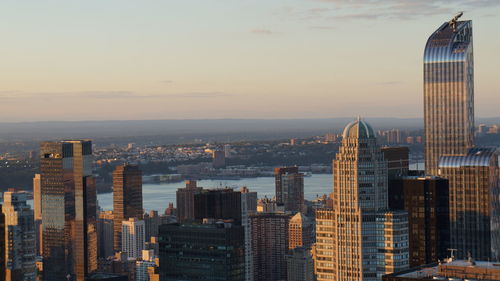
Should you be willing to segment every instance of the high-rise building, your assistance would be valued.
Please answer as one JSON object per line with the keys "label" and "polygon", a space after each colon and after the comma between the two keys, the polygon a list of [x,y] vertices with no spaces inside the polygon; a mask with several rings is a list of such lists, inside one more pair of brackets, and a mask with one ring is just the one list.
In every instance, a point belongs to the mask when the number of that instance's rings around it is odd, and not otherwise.
{"label": "high-rise building", "polygon": [[194,221],[195,217],[194,210],[194,195],[201,192],[203,188],[197,186],[197,182],[193,180],[189,180],[184,184],[186,184],[185,188],[179,188],[176,193],[177,211],[178,221],[182,223],[183,222]]}
{"label": "high-rise building", "polygon": [[315,281],[314,270],[314,264],[310,248],[298,247],[292,250],[286,257],[287,261],[287,281]]}
{"label": "high-rise building", "polygon": [[274,174],[275,172],[275,184],[276,200],[279,205],[284,205],[285,211],[296,212],[302,212],[304,207],[304,177],[303,173],[299,173],[298,167],[286,167],[282,168],[276,168]]}
{"label": "high-rise building", "polygon": [[230,188],[226,188],[222,189],[216,189],[204,190],[199,193],[194,195],[194,218],[199,222],[206,218],[215,219],[234,220],[234,223],[241,225],[241,193]]}
{"label": "high-rise building", "polygon": [[121,222],[133,218],[142,219],[143,215],[142,188],[142,173],[138,166],[134,165],[125,164],[123,165],[117,166],[113,173],[113,205],[114,227],[114,247],[115,251],[121,251]]}
{"label": "high-rise building", "polygon": [[132,216],[129,220],[121,222],[122,229],[122,233],[121,237],[122,241],[121,246],[121,251],[126,254],[129,258],[137,259],[141,257],[145,242],[145,224],[143,220],[139,220]]}
{"label": "high-rise building", "polygon": [[498,182],[498,155],[495,148],[472,148],[466,155],[450,156],[442,156],[439,165],[440,176],[449,179],[449,193],[450,231],[450,247],[457,250],[456,257],[461,258],[467,258],[470,252],[473,258],[481,260],[500,260],[500,194]]}
{"label": "high-rise building", "polygon": [[5,250],[6,244],[5,237],[6,239],[5,232],[5,217],[3,213],[2,203],[1,205],[0,203],[0,281],[5,281],[5,269],[6,265],[5,260]]}
{"label": "high-rise building", "polygon": [[151,268],[155,269],[159,266],[158,262],[159,264],[158,258],[154,255],[154,251],[152,250],[143,250],[142,253],[142,259],[136,261],[135,276],[135,281],[151,281],[150,276]]}
{"label": "high-rise building", "polygon": [[5,217],[5,241],[6,281],[15,281],[19,280],[34,281],[36,277],[36,268],[35,264],[36,250],[35,232],[34,215],[33,211],[27,203],[27,194],[23,192],[8,191],[10,192],[4,192],[4,203],[2,211]]}
{"label": "high-rise building", "polygon": [[99,215],[97,226],[98,232],[98,246],[99,244],[98,254],[99,258],[107,258],[114,255],[114,217],[112,211],[101,211]]}
{"label": "high-rise building", "polygon": [[73,141],[41,142],[40,165],[42,212],[42,232],[44,280],[65,280],[68,275],[73,276],[73,280],[82,281],[88,273],[97,270],[97,237],[96,228],[97,214],[95,181],[92,175],[92,144],[90,140],[77,140]]}
{"label": "high-rise building", "polygon": [[333,209],[325,208],[316,209],[316,241],[314,249],[315,270],[315,274],[318,281],[325,280],[336,280],[336,269],[333,262],[336,260],[336,254],[333,252],[334,248],[335,236],[334,238],[336,224],[335,219],[336,217]]}
{"label": "high-rise building", "polygon": [[401,179],[391,180],[389,187],[389,209],[404,210],[408,211],[409,229],[409,262],[411,267],[434,263],[439,259],[441,260],[447,257],[450,239],[449,226],[449,189],[448,180],[441,178],[427,176],[429,177],[408,177]]}
{"label": "high-rise building", "polygon": [[41,195],[42,197],[41,190],[41,178],[40,174],[35,174],[33,181],[33,203],[34,213],[35,233],[37,249],[36,253],[40,257],[42,252],[43,247],[41,238],[42,232],[41,226],[42,222],[42,202]]}
{"label": "high-rise building", "polygon": [[425,136],[425,167],[427,175],[438,175],[438,163],[441,156],[448,155],[466,154],[468,149],[473,146],[474,136],[474,77],[472,21],[459,21],[455,18],[449,22],[445,22],[428,38],[424,53],[424,114]]}
{"label": "high-rise building", "polygon": [[286,280],[287,276],[287,267],[286,256],[288,252],[288,227],[290,215],[282,213],[255,213],[250,215],[250,219],[252,238],[251,244],[253,261],[253,281]]}
{"label": "high-rise building", "polygon": [[290,219],[289,224],[288,231],[289,249],[292,250],[298,247],[310,248],[312,246],[313,238],[312,239],[313,231],[313,224],[309,218],[302,213],[297,213]]}
{"label": "high-rise building", "polygon": [[244,232],[242,226],[234,225],[230,223],[220,221],[213,224],[165,224],[160,226],[159,236],[160,248],[160,279],[163,281],[186,280],[216,280],[239,281],[245,280],[244,243]]}
{"label": "high-rise building", "polygon": [[244,229],[244,236],[245,258],[245,281],[253,281],[252,269],[252,265],[253,259],[252,260],[251,239],[251,234],[250,215],[256,213],[257,205],[257,192],[250,192],[247,187],[243,187],[240,189],[241,199],[241,209],[242,225]]}
{"label": "high-rise building", "polygon": [[388,174],[389,179],[406,176],[408,175],[409,167],[409,148],[404,146],[398,147],[386,147],[380,148],[384,156],[385,161],[387,162]]}
{"label": "high-rise building", "polygon": [[[334,177],[333,202],[333,210],[321,209],[317,211],[316,240],[317,244],[315,258],[318,281],[327,280],[361,280],[370,281],[380,280],[382,274],[408,267],[407,213],[403,211],[391,212],[387,210],[387,166],[373,130],[370,125],[359,119],[345,126],[342,142],[333,164]],[[398,232],[397,237],[390,236],[394,234]],[[392,241],[395,237],[398,241]]]}
{"label": "high-rise building", "polygon": [[388,274],[405,270],[409,268],[409,263],[408,259],[409,255],[408,232],[408,213],[403,210],[398,211],[378,212],[376,219],[377,242],[378,254],[378,260],[377,276],[380,281],[382,276]]}

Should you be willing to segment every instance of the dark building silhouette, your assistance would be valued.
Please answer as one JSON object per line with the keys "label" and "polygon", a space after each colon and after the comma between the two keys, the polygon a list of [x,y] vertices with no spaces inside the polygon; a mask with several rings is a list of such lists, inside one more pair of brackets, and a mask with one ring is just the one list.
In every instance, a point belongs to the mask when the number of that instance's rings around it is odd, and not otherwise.
{"label": "dark building silhouette", "polygon": [[252,242],[251,243],[253,263],[253,281],[287,280],[287,256],[289,248],[288,235],[289,221],[292,216],[282,213],[256,213],[250,215],[250,221]]}
{"label": "dark building silhouette", "polygon": [[93,273],[95,274],[91,274],[84,280],[87,281],[129,281],[128,276],[126,275],[122,275],[107,273]]}
{"label": "dark building silhouette", "polygon": [[0,203],[0,281],[4,281],[5,279],[5,266],[6,268],[5,259],[5,248],[6,244],[5,237],[5,217],[2,211],[2,206]]}
{"label": "dark building silhouette", "polygon": [[194,210],[194,196],[199,193],[204,189],[197,186],[197,181],[189,180],[185,182],[186,186],[185,188],[179,188],[176,193],[177,211],[177,215],[179,223],[180,222],[194,221],[195,217]]}
{"label": "dark building silhouette", "polygon": [[92,144],[90,140],[73,140],[75,141],[41,142],[40,165],[40,176],[42,208],[42,237],[44,265],[43,280],[65,280],[68,274],[72,275],[74,280],[83,281],[87,274],[97,269],[97,239],[96,226],[97,216],[96,203],[97,199],[95,181],[92,175]]}
{"label": "dark building silhouette", "polygon": [[381,148],[381,150],[387,163],[388,171],[388,175],[389,179],[400,177],[408,175],[409,167],[409,148],[404,146],[398,147],[385,147]]}
{"label": "dark building silhouette", "polygon": [[159,238],[160,280],[164,281],[185,280],[216,280],[239,281],[245,280],[245,269],[244,232],[243,227],[220,221],[213,224],[165,224],[160,226],[159,231]]}
{"label": "dark building silhouette", "polygon": [[143,215],[142,186],[142,171],[135,165],[124,164],[124,165],[117,166],[113,173],[113,196],[114,238],[114,247],[115,251],[121,251],[121,242],[122,222],[126,221],[130,218],[135,218],[142,219]]}
{"label": "dark building silhouette", "polygon": [[234,223],[240,225],[242,220],[241,215],[241,193],[229,188],[219,189],[204,190],[199,193],[194,195],[194,211],[195,219],[199,222],[206,218],[215,219],[234,220]]}
{"label": "dark building silhouette", "polygon": [[436,262],[447,257],[450,239],[449,224],[449,191],[448,180],[436,177],[407,177],[407,178],[391,180],[389,186],[388,192],[390,209],[405,210],[408,212],[409,231],[409,257],[410,267],[414,267],[422,265]]}
{"label": "dark building silhouette", "polygon": [[286,167],[282,168],[276,168],[274,174],[275,172],[275,184],[276,200],[278,205],[284,205],[285,211],[298,212],[302,212],[304,204],[304,175],[301,173],[299,173],[298,167]]}

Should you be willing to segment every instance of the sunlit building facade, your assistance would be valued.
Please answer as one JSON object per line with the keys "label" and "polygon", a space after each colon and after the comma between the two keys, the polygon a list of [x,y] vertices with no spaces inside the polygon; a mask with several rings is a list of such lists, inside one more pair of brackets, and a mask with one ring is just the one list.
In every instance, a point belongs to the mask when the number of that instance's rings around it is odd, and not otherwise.
{"label": "sunlit building facade", "polygon": [[122,222],[132,218],[142,219],[143,215],[142,184],[142,171],[135,165],[124,164],[124,165],[117,166],[113,173],[113,205],[114,227],[114,247],[115,251],[121,251],[121,238]]}
{"label": "sunlit building facade", "polygon": [[458,156],[442,156],[439,165],[440,176],[449,179],[450,248],[457,250],[455,256],[459,258],[467,258],[470,254],[474,259],[483,260],[500,260],[500,192],[498,182],[498,154],[495,148],[481,148],[477,147],[470,150],[466,155]]}
{"label": "sunlit building facade", "polygon": [[387,165],[382,152],[376,141],[376,137],[371,126],[359,119],[348,124],[344,130],[342,142],[333,164],[334,179],[333,202],[333,209],[318,209],[316,215],[316,229],[315,270],[318,281],[329,280],[359,280],[372,281],[381,280],[382,275],[396,270],[408,268],[408,236],[407,213],[403,211],[392,212],[388,210]]}
{"label": "sunlit building facade", "polygon": [[92,175],[92,142],[88,140],[41,142],[40,162],[42,213],[42,229],[43,259],[44,267],[43,280],[65,280],[69,274],[75,280],[83,280],[88,273],[97,270],[97,235],[96,226],[97,216],[96,203],[97,199],[95,181]]}
{"label": "sunlit building facade", "polygon": [[427,175],[437,175],[439,158],[444,155],[451,155],[464,154],[473,146],[474,130],[474,79],[472,21],[460,21],[456,22],[452,21],[442,24],[428,39],[424,53],[424,114],[425,136],[425,167]]}

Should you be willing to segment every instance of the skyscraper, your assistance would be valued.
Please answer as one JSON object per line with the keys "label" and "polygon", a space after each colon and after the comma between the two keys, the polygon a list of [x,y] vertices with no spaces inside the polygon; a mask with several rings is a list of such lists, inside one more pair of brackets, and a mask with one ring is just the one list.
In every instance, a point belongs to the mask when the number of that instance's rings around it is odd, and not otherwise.
{"label": "skyscraper", "polygon": [[247,187],[243,187],[240,189],[241,199],[241,209],[242,225],[244,229],[244,238],[245,260],[245,281],[253,281],[252,269],[253,265],[251,245],[251,234],[250,215],[256,213],[257,205],[257,192],[250,192]]}
{"label": "skyscraper", "polygon": [[204,190],[194,195],[194,217],[199,222],[206,218],[215,219],[234,220],[234,224],[241,225],[241,193],[230,188],[225,188],[223,189],[214,189]]}
{"label": "skyscraper", "polygon": [[287,267],[286,256],[288,252],[288,224],[290,219],[290,215],[282,213],[255,213],[250,215],[250,219],[252,238],[251,244],[253,261],[253,281],[286,280],[287,276]]}
{"label": "skyscraper", "polygon": [[27,194],[23,192],[18,192],[10,191],[4,193],[4,203],[2,211],[5,216],[5,239],[6,245],[5,249],[6,271],[6,281],[14,281],[19,280],[34,281],[36,276],[35,263],[36,251],[35,232],[35,228],[33,211],[27,203]]}
{"label": "skyscraper", "polygon": [[276,198],[278,205],[284,205],[285,211],[296,212],[302,212],[304,205],[304,175],[301,173],[299,173],[298,167],[286,167],[282,168],[275,168],[275,186]]}
{"label": "skyscraper", "polygon": [[[380,148],[377,144],[374,132],[370,125],[359,119],[347,125],[343,132],[342,142],[333,164],[334,177],[333,202],[333,210],[321,209],[317,211],[317,231],[316,266],[318,281],[329,280],[361,280],[370,281],[380,280],[382,274],[408,267],[407,213],[403,211],[391,212],[387,210],[387,166]],[[397,241],[391,240],[397,235]]]}
{"label": "skyscraper", "polygon": [[314,274],[314,263],[311,254],[311,249],[302,247],[297,247],[290,251],[290,254],[287,255],[287,281],[315,281]]}
{"label": "skyscraper", "polygon": [[438,175],[438,164],[440,156],[451,154],[466,154],[468,149],[473,146],[474,130],[474,76],[473,53],[472,21],[457,21],[457,17],[443,24],[428,39],[424,53],[424,114],[425,136],[425,167],[427,175]]}
{"label": "skyscraper", "polygon": [[68,274],[74,276],[74,280],[83,280],[88,273],[97,269],[96,196],[95,180],[92,176],[92,144],[90,140],[74,140],[76,141],[41,142],[40,165],[42,204],[42,235],[44,266],[44,280],[64,280]]}
{"label": "skyscraper", "polygon": [[107,258],[114,255],[114,219],[112,211],[101,211],[99,215],[97,227],[98,231],[98,258]]}
{"label": "skyscraper", "polygon": [[448,251],[450,238],[449,227],[449,189],[448,180],[441,178],[427,176],[429,177],[408,177],[401,179],[392,180],[389,186],[389,208],[399,210],[405,210],[408,212],[409,228],[409,248],[410,266],[413,267],[434,263],[439,259],[442,260],[448,256]]}
{"label": "skyscraper", "polygon": [[2,210],[2,206],[0,203],[0,281],[5,281],[5,269],[6,265],[5,260],[5,249],[6,243],[5,238],[5,217]]}
{"label": "skyscraper", "polygon": [[139,220],[135,217],[131,217],[128,221],[123,221],[121,224],[122,229],[121,232],[121,240],[122,238],[121,247],[121,251],[127,254],[128,258],[136,259],[141,257],[145,244],[145,224],[143,220]]}
{"label": "skyscraper", "polygon": [[473,148],[466,155],[448,156],[442,156],[439,165],[440,176],[449,179],[449,193],[450,231],[450,247],[457,250],[456,257],[461,258],[467,258],[470,253],[473,258],[481,260],[500,260],[500,188],[498,184],[498,155],[495,148]]}
{"label": "skyscraper", "polygon": [[135,165],[124,164],[124,165],[117,166],[113,173],[113,205],[114,227],[114,248],[116,252],[121,250],[121,234],[122,226],[121,228],[122,221],[126,221],[130,218],[135,218],[142,219],[143,215],[142,188],[142,171]]}
{"label": "skyscraper", "polygon": [[167,224],[161,225],[159,230],[160,256],[160,279],[164,281],[185,280],[216,280],[239,281],[245,280],[244,247],[243,234],[243,227],[226,222],[218,221],[219,222],[204,224]]}
{"label": "skyscraper", "polygon": [[41,183],[41,178],[40,174],[35,174],[33,181],[33,201],[34,215],[36,238],[37,251],[37,255],[41,255],[42,251],[42,241],[41,237],[42,233],[41,228],[42,220],[42,216]]}

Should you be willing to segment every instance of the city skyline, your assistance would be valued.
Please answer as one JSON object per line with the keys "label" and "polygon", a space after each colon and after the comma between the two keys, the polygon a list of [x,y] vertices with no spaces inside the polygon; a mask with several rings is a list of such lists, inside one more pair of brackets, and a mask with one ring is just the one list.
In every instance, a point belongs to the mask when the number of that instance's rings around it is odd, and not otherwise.
{"label": "city skyline", "polygon": [[500,40],[494,37],[500,2],[461,0],[450,4],[442,1],[420,1],[416,3],[396,1],[319,1],[296,0],[272,2],[258,1],[250,5],[243,2],[213,1],[170,1],[144,2],[126,1],[59,3],[54,1],[22,3],[9,2],[2,4],[1,15],[7,23],[2,31],[6,42],[0,49],[7,55],[0,71],[4,77],[0,91],[0,118],[4,121],[147,119],[245,118],[318,118],[351,116],[353,111],[368,117],[422,117],[422,42],[436,26],[450,19],[457,11],[465,10],[464,19],[473,19],[476,31],[476,109],[480,117],[497,116],[494,104],[498,101],[496,89],[500,86],[494,74],[500,61],[495,54],[500,45]]}

